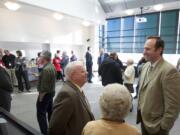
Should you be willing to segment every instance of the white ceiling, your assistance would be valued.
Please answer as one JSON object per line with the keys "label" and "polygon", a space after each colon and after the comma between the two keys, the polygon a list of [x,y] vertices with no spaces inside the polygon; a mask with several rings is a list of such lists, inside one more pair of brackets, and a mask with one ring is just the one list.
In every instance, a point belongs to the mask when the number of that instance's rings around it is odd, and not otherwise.
{"label": "white ceiling", "polygon": [[97,0],[16,0],[20,2],[20,3],[24,3],[39,7],[53,11],[54,11],[68,15],[82,19],[96,23],[105,21],[106,16],[101,6]]}
{"label": "white ceiling", "polygon": [[124,12],[129,9],[132,9],[136,12],[133,14],[140,14],[140,7],[144,7],[144,8],[143,12],[146,13],[151,12],[155,12],[154,8],[153,10],[153,5],[161,4],[165,7],[161,10],[179,9],[180,9],[180,0],[98,0],[100,3],[107,16],[107,18],[112,17],[126,16],[128,15]]}
{"label": "white ceiling", "polygon": [[[23,3],[23,7],[19,10],[27,10],[30,12],[37,14],[41,14],[42,13],[37,10],[36,11],[37,7],[38,7],[49,10],[49,11],[54,12],[54,11],[62,13],[66,15],[72,16],[78,18],[82,20],[87,20],[95,23],[104,22],[105,18],[110,18],[115,17],[126,16],[128,15],[124,12],[128,9],[132,9],[134,10],[134,14],[140,14],[140,7],[144,7],[143,13],[154,12],[153,5],[159,4],[163,4],[164,7],[163,10],[178,9],[180,9],[180,0],[16,0],[19,1],[22,5]],[[31,9],[24,9],[28,7],[24,6],[25,5],[32,5],[36,7],[36,8],[36,9],[30,10]]]}

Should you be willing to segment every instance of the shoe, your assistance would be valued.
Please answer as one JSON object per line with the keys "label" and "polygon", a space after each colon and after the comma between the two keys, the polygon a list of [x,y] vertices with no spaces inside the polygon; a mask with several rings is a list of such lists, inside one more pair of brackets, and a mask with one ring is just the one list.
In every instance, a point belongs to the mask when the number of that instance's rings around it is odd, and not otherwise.
{"label": "shoe", "polygon": [[130,110],[131,113],[133,110],[133,104]]}
{"label": "shoe", "polygon": [[27,90],[27,92],[32,92],[29,90]]}
{"label": "shoe", "polygon": [[94,83],[92,81],[88,81],[90,83]]}
{"label": "shoe", "polygon": [[137,95],[133,98],[136,99],[137,99]]}

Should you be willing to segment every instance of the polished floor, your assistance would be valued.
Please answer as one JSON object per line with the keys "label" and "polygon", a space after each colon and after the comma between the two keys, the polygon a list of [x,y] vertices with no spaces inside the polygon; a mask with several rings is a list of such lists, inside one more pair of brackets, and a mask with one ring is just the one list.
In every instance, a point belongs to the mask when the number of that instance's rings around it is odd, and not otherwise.
{"label": "polished floor", "polygon": [[[37,93],[36,88],[32,88],[31,91],[33,92],[29,93],[25,92],[23,93],[19,93],[15,92],[13,95],[11,113],[19,119],[30,125],[32,127],[38,130],[39,130],[39,128],[36,117],[36,105]],[[101,83],[97,78],[94,78],[92,84],[87,83],[83,88],[88,99],[89,99],[92,109],[93,112],[96,118],[97,119],[99,119],[101,117],[100,112],[98,101],[99,97],[102,92],[102,88]],[[126,120],[127,122],[132,124],[138,127],[139,129],[139,125],[136,125],[136,114],[137,100],[133,100],[134,108],[133,112],[130,112],[127,117]],[[179,117],[170,133],[172,135],[178,135],[180,134],[180,130],[179,126],[180,124],[180,119]],[[62,85],[62,83],[61,82],[57,82],[56,89],[56,95],[60,89]]]}

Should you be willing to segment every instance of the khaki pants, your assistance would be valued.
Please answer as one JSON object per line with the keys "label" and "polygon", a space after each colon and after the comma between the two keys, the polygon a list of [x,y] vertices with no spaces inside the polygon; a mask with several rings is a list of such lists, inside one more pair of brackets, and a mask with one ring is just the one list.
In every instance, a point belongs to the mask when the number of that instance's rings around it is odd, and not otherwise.
{"label": "khaki pants", "polygon": [[7,69],[7,71],[10,77],[12,85],[15,86],[19,85],[18,84],[15,72],[15,69]]}

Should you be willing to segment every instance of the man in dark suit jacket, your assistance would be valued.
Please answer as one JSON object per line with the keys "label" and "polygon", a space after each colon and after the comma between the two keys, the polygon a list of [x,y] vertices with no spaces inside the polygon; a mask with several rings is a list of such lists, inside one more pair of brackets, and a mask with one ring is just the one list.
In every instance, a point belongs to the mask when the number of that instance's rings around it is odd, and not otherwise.
{"label": "man in dark suit jacket", "polygon": [[54,102],[53,108],[53,112],[51,118],[49,128],[49,135],[81,135],[82,130],[88,121],[94,120],[94,117],[90,110],[90,107],[88,102],[82,91],[81,87],[84,85],[87,80],[87,77],[85,69],[83,67],[82,63],[76,61],[68,64],[65,70],[65,75],[68,81],[64,84],[56,98]]}
{"label": "man in dark suit jacket", "polygon": [[0,86],[0,107],[4,108],[5,110],[10,111],[11,106],[11,102],[12,98],[11,99],[11,94],[13,90],[13,88],[11,82],[10,77],[5,68],[1,66],[0,67],[0,81],[1,79]]}
{"label": "man in dark suit jacket", "polygon": [[92,79],[91,81],[92,77],[92,67],[93,65],[92,56],[90,52],[91,50],[90,49],[92,48],[88,47],[87,50],[85,57],[86,59],[86,69],[88,73],[87,78],[88,76],[88,82],[91,83],[92,83]]}
{"label": "man in dark suit jacket", "polygon": [[98,71],[99,74],[102,78],[102,85],[105,86],[112,83],[118,83],[122,84],[123,83],[121,69],[120,65],[115,61],[115,59],[116,53],[111,53],[109,58],[108,56],[103,62],[100,67]]}

